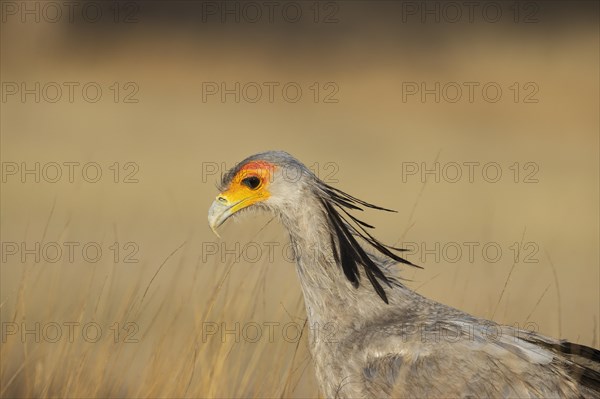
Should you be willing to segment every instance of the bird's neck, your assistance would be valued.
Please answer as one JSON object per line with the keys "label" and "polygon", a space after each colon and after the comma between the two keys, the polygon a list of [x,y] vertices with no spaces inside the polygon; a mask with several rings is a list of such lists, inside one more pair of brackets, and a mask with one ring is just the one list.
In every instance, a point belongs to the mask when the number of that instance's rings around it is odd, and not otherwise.
{"label": "bird's neck", "polygon": [[302,202],[294,205],[294,209],[285,216],[281,216],[282,221],[289,233],[296,260],[298,274],[303,292],[310,328],[322,328],[326,325],[338,330],[356,328],[353,323],[369,319],[375,314],[389,310],[389,306],[376,293],[364,274],[361,274],[359,287],[354,287],[345,276],[340,266],[336,264],[332,244],[328,222],[320,203],[310,198],[306,198]]}

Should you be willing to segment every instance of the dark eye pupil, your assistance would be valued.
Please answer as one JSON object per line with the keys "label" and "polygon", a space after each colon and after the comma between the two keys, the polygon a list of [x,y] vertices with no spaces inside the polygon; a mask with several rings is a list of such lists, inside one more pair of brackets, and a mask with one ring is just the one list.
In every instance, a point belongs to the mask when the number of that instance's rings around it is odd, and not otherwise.
{"label": "dark eye pupil", "polygon": [[260,184],[260,180],[259,178],[255,176],[250,176],[252,177],[248,177],[242,180],[242,184],[243,184],[252,189],[257,189]]}

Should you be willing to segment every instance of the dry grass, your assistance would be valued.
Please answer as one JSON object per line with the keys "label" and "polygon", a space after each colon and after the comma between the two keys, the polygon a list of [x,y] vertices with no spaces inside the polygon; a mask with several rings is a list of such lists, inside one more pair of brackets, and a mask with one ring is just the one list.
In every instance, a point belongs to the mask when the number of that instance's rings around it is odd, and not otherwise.
{"label": "dry grass", "polygon": [[[18,326],[19,331],[16,335],[7,334],[1,349],[2,361],[2,397],[270,397],[317,396],[305,340],[290,333],[287,340],[282,336],[281,327],[273,326],[273,340],[269,339],[265,322],[302,325],[304,320],[303,307],[298,291],[293,291],[271,304],[265,296],[266,286],[273,284],[268,265],[253,265],[246,276],[240,276],[240,266],[232,259],[227,263],[211,262],[203,264],[189,255],[189,245],[184,244],[165,256],[161,264],[142,264],[148,278],[124,277],[113,262],[100,262],[85,270],[71,264],[24,264],[14,307],[2,306],[2,325]],[[84,334],[81,327],[92,322],[100,326],[103,333],[97,338],[93,328]],[[20,337],[23,328],[34,329],[34,324],[41,321],[39,333]],[[63,337],[57,338],[51,323],[58,323]],[[67,323],[76,323],[70,343]],[[203,333],[203,326],[220,330],[215,334]],[[259,336],[254,326],[260,326],[263,336]],[[70,234],[64,233],[63,239],[68,242]],[[119,323],[118,334],[113,323]],[[230,329],[223,335],[221,329]]]}

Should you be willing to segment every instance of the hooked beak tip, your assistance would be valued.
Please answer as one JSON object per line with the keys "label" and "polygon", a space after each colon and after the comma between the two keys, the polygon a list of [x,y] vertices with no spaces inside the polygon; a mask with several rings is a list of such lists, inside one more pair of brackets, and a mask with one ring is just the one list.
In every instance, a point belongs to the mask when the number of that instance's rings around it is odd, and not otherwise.
{"label": "hooked beak tip", "polygon": [[208,222],[209,226],[215,235],[219,238],[221,238],[216,229],[228,218],[232,215],[231,207],[222,201],[215,200],[212,204],[209,210],[208,215]]}
{"label": "hooked beak tip", "polygon": [[218,233],[216,228],[217,227],[212,224],[209,224],[211,229],[216,236],[220,239],[221,239],[221,237]]}

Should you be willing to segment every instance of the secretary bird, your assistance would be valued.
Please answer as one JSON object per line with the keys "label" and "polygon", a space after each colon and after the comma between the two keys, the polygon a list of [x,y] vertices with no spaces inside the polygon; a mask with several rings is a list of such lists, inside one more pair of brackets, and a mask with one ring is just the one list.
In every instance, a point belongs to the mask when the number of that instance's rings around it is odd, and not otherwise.
{"label": "secretary bird", "polygon": [[309,326],[335,326],[335,336],[320,334],[318,328],[310,328],[309,345],[321,391],[326,397],[363,398],[404,397],[486,397],[490,398],[507,397],[529,398],[570,397],[600,398],[600,350],[484,320],[426,298],[407,288],[393,273],[392,266],[397,263],[418,267],[398,255],[399,249],[388,246],[375,239],[368,230],[373,227],[350,213],[366,207],[386,211],[390,210],[368,203],[324,183],[305,166],[286,152],[271,151],[254,155],[242,161],[223,177],[219,194],[208,212],[208,222],[213,231],[233,215],[248,209],[261,209],[273,213],[288,231],[295,257],[298,274],[305,302]]}

